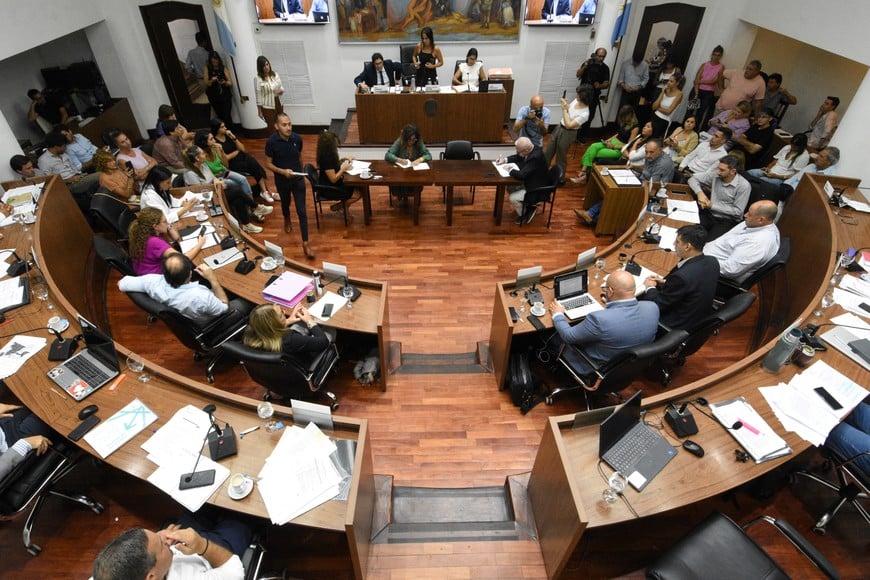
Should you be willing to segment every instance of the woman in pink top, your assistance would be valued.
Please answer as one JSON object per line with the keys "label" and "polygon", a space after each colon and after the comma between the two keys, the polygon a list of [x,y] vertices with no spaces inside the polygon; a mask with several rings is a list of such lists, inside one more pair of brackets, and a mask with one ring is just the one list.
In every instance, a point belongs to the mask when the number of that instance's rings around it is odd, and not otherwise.
{"label": "woman in pink top", "polygon": [[124,165],[126,161],[130,162],[133,168],[134,173],[137,186],[135,190],[139,191],[150,169],[156,166],[157,162],[154,158],[137,148],[133,148],[131,141],[127,135],[118,129],[111,129],[108,136],[118,149],[116,157],[120,166]]}
{"label": "woman in pink top", "polygon": [[[129,244],[130,256],[134,272],[139,276],[147,274],[162,274],[162,257],[178,251],[169,242],[180,242],[180,235],[173,227],[169,225],[163,212],[159,208],[147,207],[140,210],[137,217],[129,227]],[[192,259],[198,254],[205,242],[205,236],[200,234],[196,243],[185,255]]]}
{"label": "woman in pink top", "polygon": [[700,108],[694,112],[698,127],[704,127],[709,116],[712,111],[716,93],[721,91],[724,86],[723,74],[725,66],[720,62],[725,50],[718,44],[713,50],[709,61],[699,68],[694,81],[694,87],[691,98],[700,100]]}

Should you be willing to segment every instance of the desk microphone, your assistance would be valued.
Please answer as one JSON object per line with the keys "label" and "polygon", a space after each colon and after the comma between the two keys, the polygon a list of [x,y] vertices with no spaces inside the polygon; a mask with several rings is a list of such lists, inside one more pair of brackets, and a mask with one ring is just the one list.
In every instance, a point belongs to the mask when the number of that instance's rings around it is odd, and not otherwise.
{"label": "desk microphone", "polygon": [[256,264],[254,261],[248,259],[246,252],[248,248],[246,243],[240,251],[243,257],[235,267],[234,271],[243,275],[246,275],[256,268]]}
{"label": "desk microphone", "polygon": [[661,248],[657,247],[655,248],[647,249],[636,252],[632,255],[630,259],[626,264],[624,269],[628,272],[635,276],[639,276],[642,270],[640,265],[636,264],[635,257],[642,253],[658,251],[662,251],[668,253],[673,251],[668,248]]}
{"label": "desk microphone", "polygon": [[22,260],[15,250],[12,250],[12,253],[15,259],[9,266],[6,272],[8,276],[12,277],[16,277],[21,275],[27,272],[30,266],[26,260]]}
{"label": "desk microphone", "polygon": [[640,236],[644,243],[651,244],[653,243],[657,244],[661,242],[661,236],[659,235],[660,229],[660,223],[672,213],[678,210],[675,206],[674,208],[671,208],[670,212],[663,215],[658,219],[649,225],[649,226]]}
{"label": "desk microphone", "polygon": [[214,258],[212,260],[213,265],[222,265],[226,263],[236,256],[236,255],[240,253],[244,254],[241,249],[237,251],[222,259]]}
{"label": "desk microphone", "polygon": [[[180,475],[179,486],[179,490],[185,490],[212,485],[215,477],[215,470],[213,469],[197,472],[196,470],[199,461],[202,456],[202,449],[214,426],[214,420],[209,412],[212,423],[208,429],[198,452],[196,461],[191,472]],[[215,408],[215,405],[207,405],[204,410],[211,408],[212,413]]]}
{"label": "desk microphone", "polygon": [[207,436],[211,458],[215,461],[237,454],[237,447],[234,429],[225,422],[225,426],[222,430],[218,425],[213,413],[217,407],[213,404],[208,404],[202,410],[208,414],[211,422],[211,429]]}
{"label": "desk microphone", "polygon": [[47,326],[50,333],[55,336],[55,340],[51,344],[48,356],[48,361],[64,361],[71,357],[78,345],[77,339],[64,339],[61,332]]}

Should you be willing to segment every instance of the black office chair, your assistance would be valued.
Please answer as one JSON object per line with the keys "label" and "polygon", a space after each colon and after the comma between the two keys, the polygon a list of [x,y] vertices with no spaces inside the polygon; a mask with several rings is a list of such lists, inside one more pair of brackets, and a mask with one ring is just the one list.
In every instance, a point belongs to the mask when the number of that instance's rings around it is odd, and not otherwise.
{"label": "black office chair", "polygon": [[[571,344],[563,343],[556,360],[569,372],[576,385],[555,388],[545,395],[545,403],[552,404],[554,397],[560,394],[577,390],[592,391],[604,394],[617,392],[629,386],[642,373],[646,370],[660,357],[667,353],[674,352],[689,335],[685,330],[672,330],[662,337],[652,342],[625,350],[602,365],[598,365],[589,359],[581,349]],[[593,369],[593,373],[588,375],[582,373],[580,369],[585,367],[584,362]]]}
{"label": "black office chair", "polygon": [[[697,323],[692,327],[687,329],[688,335],[676,350],[661,357],[660,361],[662,367],[661,381],[664,387],[669,384],[673,368],[683,366],[687,357],[697,352],[713,334],[717,334],[720,328],[744,314],[751,306],[756,298],[755,294],[748,292],[743,292],[730,298],[719,309]],[[660,323],[660,331],[667,332],[671,330]]]}
{"label": "black office chair", "polygon": [[163,321],[181,343],[194,352],[194,360],[198,361],[206,357],[210,358],[205,370],[207,382],[214,383],[214,369],[221,358],[225,343],[243,332],[247,325],[247,315],[232,308],[223,315],[204,323],[185,316],[176,310],[152,299],[146,293],[134,292],[126,292],[127,296],[146,313]]}
{"label": "black office chair", "polygon": [[348,205],[346,197],[346,191],[340,188],[330,185],[318,183],[318,171],[312,164],[305,164],[303,170],[311,187],[316,209],[315,213],[316,217],[317,228],[320,229],[320,218],[322,214],[322,204],[324,201],[329,202],[334,202],[341,201],[344,218],[344,225],[348,226]]}
{"label": "black office chair", "polygon": [[790,257],[791,245],[789,237],[780,237],[780,248],[774,256],[760,268],[745,280],[740,282],[720,276],[717,287],[716,294],[717,302],[723,302],[738,293],[747,291],[757,284],[761,284],[759,287],[759,298],[764,301],[763,286],[762,282],[777,271],[785,267]]}
{"label": "black office chair", "polygon": [[333,342],[318,355],[307,368],[292,357],[280,352],[268,352],[251,348],[240,342],[233,342],[224,343],[224,352],[229,356],[241,362],[252,379],[268,390],[263,400],[271,400],[274,392],[279,398],[286,400],[292,399],[307,400],[315,393],[326,398],[332,410],[338,409],[339,405],[335,394],[322,388],[327,379],[335,370],[338,360],[338,349]]}
{"label": "black office chair", "polygon": [[243,568],[245,572],[244,576],[244,580],[259,580],[261,568],[267,550],[260,540],[259,536],[255,535],[251,540],[249,544],[241,558]]}
{"label": "black office chair", "polygon": [[[440,155],[440,159],[445,160],[480,160],[480,153],[474,150],[471,142],[464,140],[455,140],[446,142],[445,150]],[[473,205],[475,197],[475,185],[470,186],[471,198],[471,204]],[[446,202],[446,187],[442,187],[443,202]]]}
{"label": "black office chair", "polygon": [[97,221],[103,225],[106,230],[115,235],[119,242],[125,243],[128,237],[128,232],[130,224],[136,219],[136,214],[131,210],[127,204],[110,194],[101,192],[97,192],[92,197],[90,205],[90,211]]}
{"label": "black office chair", "polygon": [[655,580],[685,580],[703,578],[707,580],[731,580],[737,578],[744,580],[785,580],[790,578],[769,555],[746,533],[747,529],[761,521],[771,524],[781,533],[823,573],[829,578],[838,579],[839,575],[831,562],[786,521],[762,515],[741,527],[720,512],[715,512],[687,534],[659,558],[655,563],[646,569],[646,577]]}
{"label": "black office chair", "polygon": [[64,442],[54,443],[43,455],[38,456],[33,451],[0,482],[0,520],[10,520],[16,517],[29,507],[30,510],[21,533],[24,545],[30,555],[37,556],[43,548],[32,542],[32,530],[41,508],[47,498],[55,496],[84,505],[98,515],[104,511],[104,506],[88,496],[60,491],[56,487],[75,467],[84,454]]}
{"label": "black office chair", "polygon": [[127,254],[118,244],[99,235],[93,235],[93,244],[96,255],[110,267],[115,269],[123,276],[135,276],[130,258]]}
{"label": "black office chair", "polygon": [[827,525],[847,502],[853,506],[869,525],[870,523],[870,513],[865,505],[870,499],[870,474],[863,472],[856,462],[859,458],[870,455],[869,450],[850,458],[844,458],[828,447],[823,447],[822,451],[826,458],[822,468],[827,471],[833,466],[838,481],[834,482],[808,470],[797,471],[790,474],[790,481],[797,476],[810,479],[837,493],[838,497],[814,525],[813,531],[821,536],[825,534]]}
{"label": "black office chair", "polygon": [[556,191],[564,176],[563,170],[557,165],[553,165],[549,170],[549,175],[550,185],[527,191],[523,199],[523,216],[529,207],[541,203],[550,205],[550,209],[547,222],[548,230],[550,227],[556,192]]}

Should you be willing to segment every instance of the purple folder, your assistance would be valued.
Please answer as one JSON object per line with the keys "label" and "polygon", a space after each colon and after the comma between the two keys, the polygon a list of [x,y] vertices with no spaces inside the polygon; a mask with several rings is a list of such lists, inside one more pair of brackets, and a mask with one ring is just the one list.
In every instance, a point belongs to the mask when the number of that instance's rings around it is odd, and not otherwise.
{"label": "purple folder", "polygon": [[311,278],[292,272],[285,271],[262,291],[263,297],[268,301],[292,308],[302,300],[306,295],[308,291],[314,288]]}

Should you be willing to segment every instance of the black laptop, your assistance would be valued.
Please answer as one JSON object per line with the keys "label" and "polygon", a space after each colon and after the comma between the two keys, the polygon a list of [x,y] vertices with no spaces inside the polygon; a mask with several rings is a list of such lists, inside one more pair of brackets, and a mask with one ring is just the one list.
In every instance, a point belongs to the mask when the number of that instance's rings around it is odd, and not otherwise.
{"label": "black laptop", "polygon": [[63,389],[76,401],[82,400],[109,382],[120,374],[117,353],[112,338],[100,331],[96,326],[80,316],[78,318],[86,346],[83,350],[48,372],[48,376],[59,386]]}
{"label": "black laptop", "polygon": [[599,455],[606,463],[626,477],[628,482],[640,492],[677,454],[677,449],[672,446],[658,433],[642,422],[640,414],[642,392],[638,391],[600,424]]}

